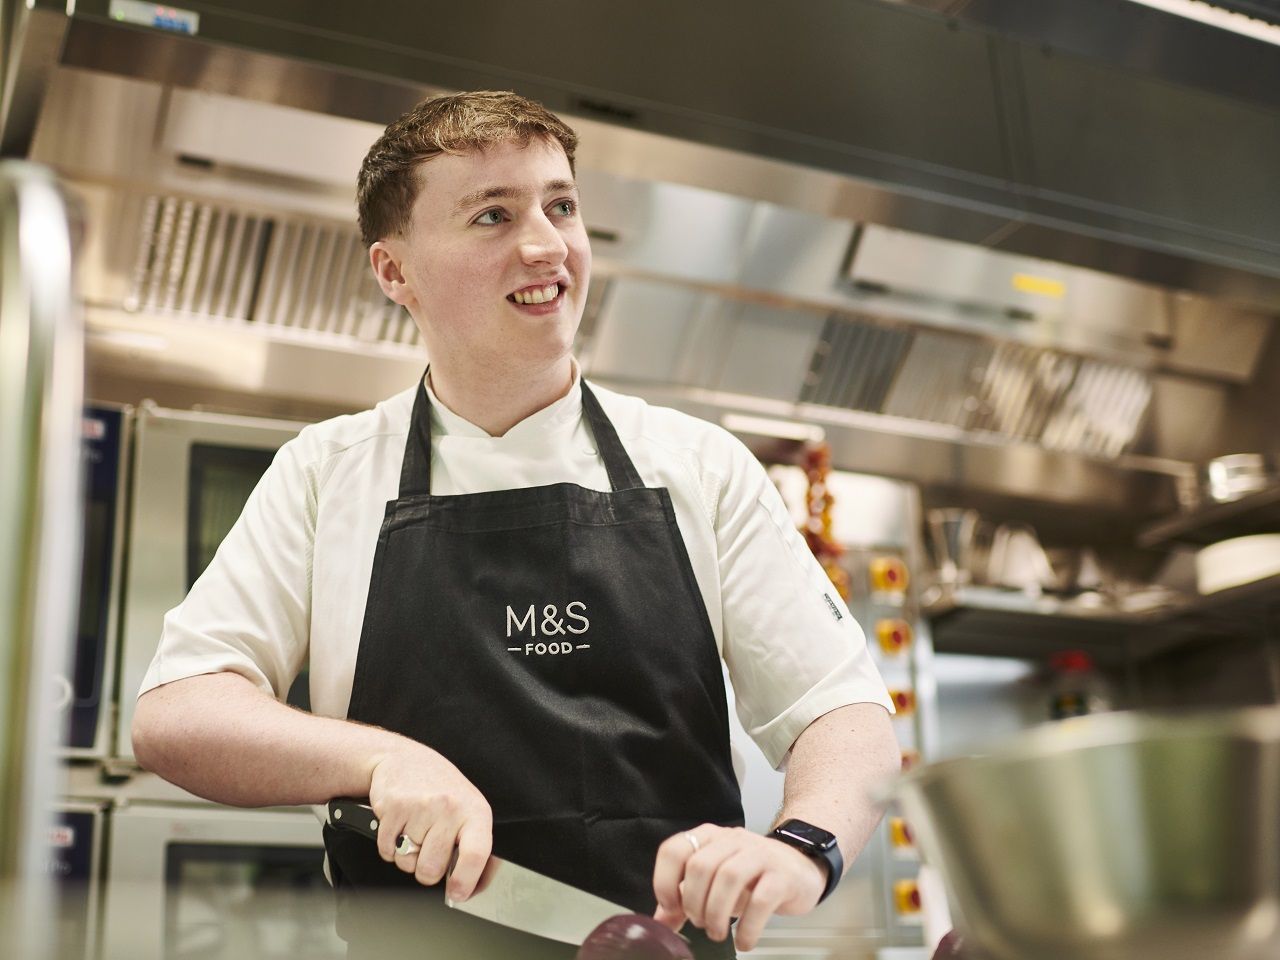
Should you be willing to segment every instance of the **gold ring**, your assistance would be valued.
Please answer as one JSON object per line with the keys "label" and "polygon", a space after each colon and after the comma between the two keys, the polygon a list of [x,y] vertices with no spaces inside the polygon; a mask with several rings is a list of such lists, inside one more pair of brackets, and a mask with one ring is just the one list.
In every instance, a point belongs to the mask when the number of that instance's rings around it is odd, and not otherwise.
{"label": "gold ring", "polygon": [[691,831],[686,831],[683,835],[684,837],[689,843],[696,854],[700,849],[700,843],[695,834]]}

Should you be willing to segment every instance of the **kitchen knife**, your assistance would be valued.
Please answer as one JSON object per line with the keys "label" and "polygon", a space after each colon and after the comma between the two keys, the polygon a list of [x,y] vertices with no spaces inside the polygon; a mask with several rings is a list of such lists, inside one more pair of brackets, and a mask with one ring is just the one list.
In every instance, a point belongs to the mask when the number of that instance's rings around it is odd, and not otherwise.
{"label": "kitchen knife", "polygon": [[[444,899],[449,907],[520,931],[579,946],[597,926],[608,918],[634,911],[509,861],[491,855],[472,896],[463,902]],[[338,799],[328,803],[328,822],[333,828],[349,829],[375,840],[379,826],[377,816],[369,805],[356,800]]]}

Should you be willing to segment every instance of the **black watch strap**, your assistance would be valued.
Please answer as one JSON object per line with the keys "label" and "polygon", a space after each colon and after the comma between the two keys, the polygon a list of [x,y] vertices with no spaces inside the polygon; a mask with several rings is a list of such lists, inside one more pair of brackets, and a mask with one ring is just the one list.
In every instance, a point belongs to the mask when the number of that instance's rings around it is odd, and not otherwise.
{"label": "black watch strap", "polygon": [[842,877],[844,865],[842,856],[835,836],[829,832],[806,822],[796,819],[789,819],[772,830],[769,836],[794,847],[812,858],[826,863],[828,870],[826,885],[819,899],[819,903],[825,900],[833,891]]}

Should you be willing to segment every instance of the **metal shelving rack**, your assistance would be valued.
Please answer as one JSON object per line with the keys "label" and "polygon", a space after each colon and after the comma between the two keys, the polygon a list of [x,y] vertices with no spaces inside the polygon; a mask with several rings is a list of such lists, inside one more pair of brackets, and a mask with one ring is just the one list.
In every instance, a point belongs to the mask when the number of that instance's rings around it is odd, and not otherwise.
{"label": "metal shelving rack", "polygon": [[[1199,638],[1257,632],[1280,633],[1280,578],[1279,574],[1206,595],[1181,597],[1151,610],[1127,610],[1108,604],[1050,596],[1031,597],[1011,591],[980,587],[935,588],[925,599],[924,612],[931,622],[935,650],[945,652],[1024,657],[1047,656],[1067,648],[1087,651],[1100,663],[1120,664],[1143,659]],[[1139,532],[1137,545],[1147,548],[1182,546],[1200,547],[1226,539],[1260,533],[1280,533],[1280,488],[1279,484],[1226,503],[1215,503],[1152,523]]]}
{"label": "metal shelving rack", "polygon": [[1150,657],[1191,641],[1207,637],[1276,630],[1280,625],[1280,574],[1210,594],[1183,599],[1174,604],[1143,613],[1093,607],[1054,598],[1028,598],[1018,594],[979,588],[961,588],[927,602],[924,611],[932,626],[934,648],[940,652],[1025,657],[1047,656],[1067,648],[1087,651],[1099,663],[1121,664]]}
{"label": "metal shelving rack", "polygon": [[1138,546],[1156,548],[1180,544],[1200,547],[1226,539],[1260,533],[1280,533],[1280,484],[1256,492],[1230,502],[1209,504],[1193,511],[1161,520],[1146,527],[1138,534]]}
{"label": "metal shelving rack", "polygon": [[931,623],[934,649],[943,653],[1030,658],[1051,655],[1066,648],[1084,650],[1103,663],[1126,659],[1125,644],[1143,624],[1145,616],[1048,596],[1031,597],[1016,592],[984,587],[962,587],[938,591],[926,600],[924,611]]}

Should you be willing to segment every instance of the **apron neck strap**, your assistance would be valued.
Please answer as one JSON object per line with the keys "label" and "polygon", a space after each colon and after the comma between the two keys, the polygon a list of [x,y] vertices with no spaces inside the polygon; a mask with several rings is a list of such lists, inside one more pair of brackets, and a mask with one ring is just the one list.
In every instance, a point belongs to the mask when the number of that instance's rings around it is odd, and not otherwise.
{"label": "apron neck strap", "polygon": [[611,487],[614,491],[639,488],[644,486],[632,461],[621,442],[613,425],[584,379],[580,378],[583,410],[610,480]]}
{"label": "apron neck strap", "polygon": [[426,372],[418,381],[403,458],[399,489],[399,499],[428,495],[430,490],[431,448],[430,405],[425,386]]}
{"label": "apron neck strap", "polygon": [[[428,495],[430,491],[431,445],[430,401],[426,393],[424,372],[416,391],[402,466],[399,489],[399,498]],[[583,412],[608,474],[612,490],[634,489],[644,486],[632,461],[622,444],[613,425],[584,379],[580,379]]]}

